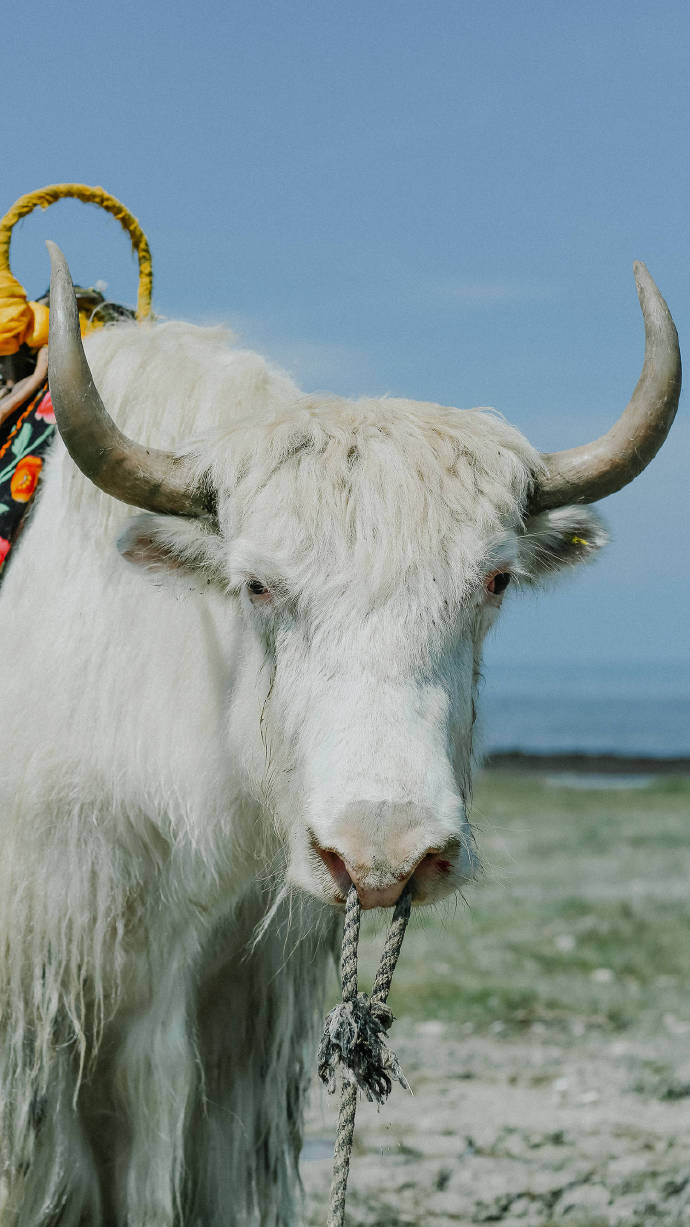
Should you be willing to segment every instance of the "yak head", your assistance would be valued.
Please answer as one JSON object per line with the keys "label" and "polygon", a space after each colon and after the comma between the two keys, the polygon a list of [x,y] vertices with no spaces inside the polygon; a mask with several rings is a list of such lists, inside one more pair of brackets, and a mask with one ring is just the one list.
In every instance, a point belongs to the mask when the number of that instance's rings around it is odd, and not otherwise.
{"label": "yak head", "polygon": [[643,375],[624,414],[601,440],[561,453],[540,456],[515,429],[487,410],[464,411],[400,400],[299,400],[289,411],[229,432],[211,456],[184,456],[143,447],[120,433],[103,406],[86,365],[67,265],[52,248],[50,383],[58,427],[75,462],[96,485],[125,502],[148,511],[129,522],[119,546],[128,559],[155,569],[198,570],[222,585],[242,626],[229,719],[230,754],[242,768],[247,790],[274,818],[286,850],[288,880],[333,903],[342,902],[353,881],[364,907],[393,905],[411,878],[416,902],[436,901],[473,875],[475,861],[469,819],[475,695],[483,641],[509,586],[527,584],[590,557],[606,538],[598,516],[585,505],[629,483],[652,458],[671,426],[681,386],[676,328],[645,266],[635,266],[646,331]]}

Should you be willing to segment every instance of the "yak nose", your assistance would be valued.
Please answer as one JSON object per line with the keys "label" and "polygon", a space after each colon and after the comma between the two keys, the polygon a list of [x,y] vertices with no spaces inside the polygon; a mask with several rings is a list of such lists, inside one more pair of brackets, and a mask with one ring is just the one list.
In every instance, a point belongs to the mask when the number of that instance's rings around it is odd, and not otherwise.
{"label": "yak nose", "polygon": [[362,800],[349,802],[331,821],[327,839],[310,829],[311,846],[328,870],[342,901],[354,882],[363,908],[392,907],[400,897],[407,882],[414,877],[413,890],[421,902],[430,891],[435,894],[441,877],[450,875],[458,856],[459,844],[457,834],[450,835],[447,822],[441,822],[431,808],[408,801],[403,802]]}
{"label": "yak nose", "polygon": [[313,841],[312,846],[326,866],[338,889],[339,894],[345,899],[351,884],[355,885],[362,908],[366,910],[377,907],[392,907],[400,897],[408,881],[420,870],[435,872],[445,875],[451,870],[451,863],[438,848],[428,848],[397,871],[387,862],[375,859],[368,863],[354,863],[342,849],[322,848]]}

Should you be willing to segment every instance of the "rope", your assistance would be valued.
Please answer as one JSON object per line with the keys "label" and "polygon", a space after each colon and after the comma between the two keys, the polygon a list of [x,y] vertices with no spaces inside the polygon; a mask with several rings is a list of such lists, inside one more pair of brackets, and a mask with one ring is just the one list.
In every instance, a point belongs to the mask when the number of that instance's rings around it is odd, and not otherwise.
{"label": "rope", "polygon": [[411,890],[408,884],[397,902],[377,971],[371,997],[358,991],[357,953],[361,910],[355,884],[348,890],[341,961],[342,1000],[327,1016],[318,1055],[318,1074],[332,1094],[336,1088],[336,1071],[342,1074],[341,1095],[327,1227],[344,1227],[346,1191],[352,1147],[358,1089],[363,1091],[369,1100],[384,1104],[395,1078],[406,1090],[410,1089],[397,1057],[387,1045],[386,1035],[394,1019],[387,1000],[410,913]]}
{"label": "rope", "polygon": [[12,230],[15,224],[38,207],[45,208],[63,198],[75,198],[85,203],[95,204],[114,216],[129,235],[139,263],[139,283],[136,316],[140,320],[150,317],[153,276],[151,255],[147,239],[138,221],[120,201],[100,187],[91,187],[83,184],[67,183],[47,186],[20,197],[0,222],[0,273],[10,274],[9,252]]}

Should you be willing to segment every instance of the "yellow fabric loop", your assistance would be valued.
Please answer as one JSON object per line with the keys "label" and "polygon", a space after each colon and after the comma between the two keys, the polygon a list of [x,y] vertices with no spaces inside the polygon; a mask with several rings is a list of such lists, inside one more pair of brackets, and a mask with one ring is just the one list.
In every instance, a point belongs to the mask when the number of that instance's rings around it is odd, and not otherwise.
{"label": "yellow fabric loop", "polygon": [[7,269],[0,268],[0,357],[16,353],[33,324],[33,314],[27,302],[26,294],[22,286]]}
{"label": "yellow fabric loop", "polygon": [[153,275],[151,255],[147,239],[138,221],[121,202],[100,187],[91,187],[80,184],[59,184],[45,187],[21,197],[0,221],[0,355],[15,353],[23,342],[32,343],[29,338],[35,335],[42,336],[44,318],[36,318],[31,304],[27,304],[25,291],[11,274],[9,254],[12,230],[15,224],[38,207],[45,208],[63,198],[73,198],[99,206],[116,218],[129,235],[139,263],[139,282],[136,315],[139,320],[150,317]]}
{"label": "yellow fabric loop", "polygon": [[32,324],[31,328],[24,338],[25,343],[32,349],[39,349],[48,343],[49,323],[49,308],[44,304],[31,301],[28,306],[32,313]]}

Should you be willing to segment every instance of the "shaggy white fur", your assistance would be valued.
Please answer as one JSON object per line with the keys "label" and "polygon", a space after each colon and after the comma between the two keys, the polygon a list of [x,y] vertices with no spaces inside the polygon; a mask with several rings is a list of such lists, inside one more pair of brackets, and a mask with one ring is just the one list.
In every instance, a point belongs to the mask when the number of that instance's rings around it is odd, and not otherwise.
{"label": "shaggy white fur", "polygon": [[[330,877],[312,847],[351,837],[371,849],[372,869],[409,835],[409,850],[456,838],[460,850],[447,891],[472,874],[475,865],[468,825],[474,689],[482,640],[501,600],[486,595],[485,576],[500,570],[524,580],[588,555],[604,538],[593,512],[566,508],[524,525],[521,513],[539,458],[518,432],[489,411],[464,412],[400,400],[356,401],[307,397],[259,356],[236,348],[224,332],[167,324],[104,328],[86,346],[97,386],[116,423],[139,441],[193,453],[199,475],[218,490],[218,524],[141,515],[92,487],[56,440],[35,510],[0,592],[0,635],[6,663],[0,726],[3,768],[0,783],[0,1146],[4,1167],[3,1227],[170,1227],[174,1224],[294,1227],[303,1099],[313,1060],[324,978],[338,923]],[[269,599],[251,597],[250,580],[264,584]]]}

